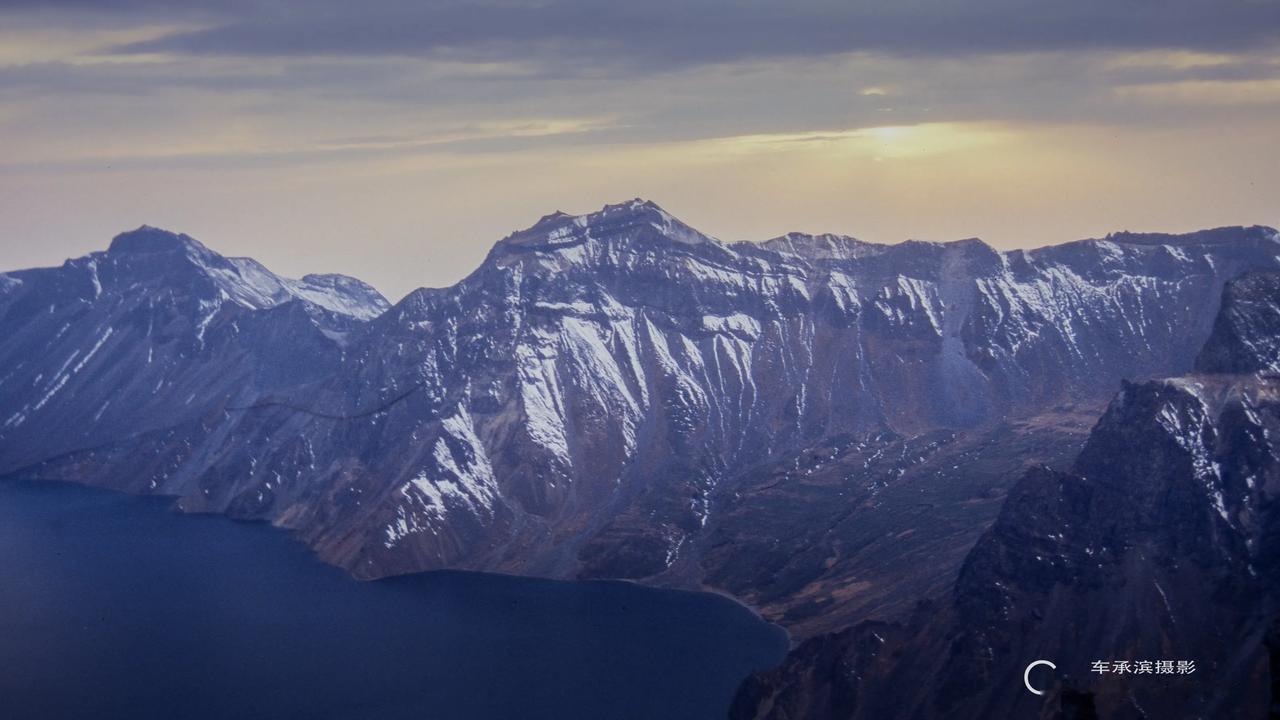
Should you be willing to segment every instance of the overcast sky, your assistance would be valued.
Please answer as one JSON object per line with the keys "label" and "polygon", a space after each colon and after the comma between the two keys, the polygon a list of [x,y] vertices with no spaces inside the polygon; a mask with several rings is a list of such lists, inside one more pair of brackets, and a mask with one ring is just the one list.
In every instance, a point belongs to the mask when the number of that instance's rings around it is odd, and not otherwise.
{"label": "overcast sky", "polygon": [[846,233],[877,242],[979,236],[1000,247],[1031,247],[1124,229],[1178,231],[1229,224],[1280,224],[1280,0],[1046,0],[705,2],[700,0],[423,2],[228,0],[180,10],[158,1],[0,2],[0,270],[49,264],[105,246],[113,234],[146,223],[192,234],[223,254],[252,255],[284,275],[336,270],[363,278],[395,300],[414,287],[449,285],[474,268],[494,241],[556,209],[577,213],[638,196],[654,200],[695,227],[726,240],[760,240],[792,230]]}

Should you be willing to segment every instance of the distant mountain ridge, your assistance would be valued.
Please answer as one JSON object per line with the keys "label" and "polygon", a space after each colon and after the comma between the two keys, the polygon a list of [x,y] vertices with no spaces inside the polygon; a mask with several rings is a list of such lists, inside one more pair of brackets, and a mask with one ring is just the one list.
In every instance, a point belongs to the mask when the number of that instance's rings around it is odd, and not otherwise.
{"label": "distant mountain ridge", "polygon": [[1280,234],[1268,228],[1225,228],[1182,236],[1120,236],[1003,253],[977,240],[873,246],[844,236],[791,234],[763,243],[724,243],[698,232],[649,202],[637,200],[578,217],[555,213],[497,243],[479,269],[451,288],[417,290],[393,306],[364,283],[337,275],[282,279],[250,260],[221,257],[189,238],[145,227],[117,237],[110,249],[52,268],[0,274],[0,474],[72,481],[178,497],[182,508],[268,521],[292,530],[323,558],[363,578],[446,567],[572,577],[617,577],[733,592],[803,637],[867,617],[898,617],[918,599],[949,588],[969,548],[994,519],[1003,495],[1029,463],[1069,464],[1120,380],[1185,373],[1212,332],[1223,285],[1244,271],[1280,267]]}

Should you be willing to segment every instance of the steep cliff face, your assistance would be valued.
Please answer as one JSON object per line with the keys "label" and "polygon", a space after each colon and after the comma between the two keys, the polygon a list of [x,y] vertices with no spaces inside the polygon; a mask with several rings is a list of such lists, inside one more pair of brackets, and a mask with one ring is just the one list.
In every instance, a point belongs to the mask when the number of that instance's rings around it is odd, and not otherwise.
{"label": "steep cliff face", "polygon": [[110,249],[55,269],[10,273],[0,286],[0,331],[7,335],[0,370],[0,471],[178,496],[184,508],[266,520],[293,529],[325,558],[364,578],[447,566],[565,576],[605,576],[730,589],[806,634],[869,614],[895,615],[917,597],[949,587],[967,549],[993,518],[1003,494],[1028,461],[1065,465],[1119,379],[1186,372],[1211,328],[1223,282],[1246,269],[1276,267],[1280,236],[1267,228],[1230,228],[1184,236],[1121,235],[1031,251],[999,252],[976,240],[882,246],[843,237],[793,234],[760,244],[720,242],[695,231],[651,203],[636,200],[581,217],[556,213],[498,243],[478,271],[452,288],[416,291],[392,308],[358,282],[329,276],[287,282],[249,261],[221,258],[188,239],[148,229],[120,236]]}
{"label": "steep cliff face", "polygon": [[[1272,701],[1271,632],[1280,606],[1280,444],[1280,383],[1268,375],[1207,372],[1219,368],[1265,370],[1273,360],[1274,337],[1262,330],[1280,309],[1280,286],[1274,273],[1248,275],[1228,286],[1220,316],[1197,373],[1182,378],[1125,384],[1097,424],[1070,472],[1033,468],[1013,487],[996,521],[968,555],[949,598],[921,606],[910,621],[895,625],[866,623],[803,643],[781,669],[751,679],[734,708],[737,717],[1061,717],[1088,707],[1100,717],[1262,717]],[[1095,672],[1093,661],[1194,661],[1194,673],[1168,672]],[[1041,657],[1057,663],[1056,674],[1040,682],[1051,690],[1043,699],[1022,688],[1022,671],[1028,663]],[[1229,342],[1244,332],[1251,342]]]}
{"label": "steep cliff face", "polygon": [[1221,310],[1216,319],[1210,336],[1196,360],[1196,370],[1205,373],[1274,373],[1280,370],[1280,306],[1273,301],[1280,293],[1280,274],[1255,271],[1228,284],[1224,293]]}

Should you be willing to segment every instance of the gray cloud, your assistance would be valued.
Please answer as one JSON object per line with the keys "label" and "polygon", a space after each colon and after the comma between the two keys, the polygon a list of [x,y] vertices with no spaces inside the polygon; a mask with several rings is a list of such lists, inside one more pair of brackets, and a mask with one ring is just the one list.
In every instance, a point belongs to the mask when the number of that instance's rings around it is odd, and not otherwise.
{"label": "gray cloud", "polygon": [[[818,130],[945,120],[996,120],[1074,122],[1168,122],[1213,109],[1189,107],[1159,114],[1110,94],[1115,87],[1186,80],[1231,81],[1279,78],[1280,3],[1275,0],[1082,0],[1068,4],[1038,0],[986,0],[965,3],[907,0],[878,8],[864,2],[726,2],[658,0],[641,5],[587,0],[350,3],[325,0],[299,5],[258,0],[220,0],[193,10],[151,0],[117,2],[0,0],[0,19],[21,14],[25,24],[133,27],[172,24],[207,27],[97,52],[166,54],[142,63],[43,62],[0,66],[0,98],[31,109],[13,122],[56,125],[99,98],[112,113],[127,114],[117,101],[137,97],[138,123],[156,123],[175,107],[183,115],[195,97],[232,102],[226,112],[257,123],[296,115],[312,126],[331,114],[351,121],[363,112],[368,126],[351,134],[419,134],[440,126],[509,117],[615,117],[615,129],[570,137],[571,142],[645,142],[743,133]],[[1109,55],[1148,50],[1186,50],[1230,53],[1228,61],[1195,65],[1108,65]],[[885,96],[860,95],[869,85],[889,88]],[[520,142],[562,142],[548,138]]]}
{"label": "gray cloud", "polygon": [[[659,70],[707,64],[865,52],[901,56],[955,56],[1050,51],[1176,49],[1237,52],[1274,46],[1280,38],[1280,3],[1269,0],[1178,0],[1171,2],[1081,0],[1070,4],[1037,0],[987,0],[983,2],[901,2],[880,8],[864,2],[676,2],[665,0],[640,4],[582,0],[561,0],[544,3],[406,3],[310,4],[294,12],[267,4],[254,13],[238,2],[225,7],[225,22],[207,29],[181,33],[117,49],[121,52],[163,52],[214,55],[287,56],[407,56],[477,61],[529,61],[599,72]],[[143,14],[150,6],[137,3],[132,10]]]}

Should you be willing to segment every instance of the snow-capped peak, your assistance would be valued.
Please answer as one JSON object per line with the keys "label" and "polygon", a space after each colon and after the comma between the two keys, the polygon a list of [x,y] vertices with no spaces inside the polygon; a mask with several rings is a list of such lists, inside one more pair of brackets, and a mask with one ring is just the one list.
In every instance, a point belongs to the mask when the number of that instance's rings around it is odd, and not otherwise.
{"label": "snow-capped peak", "polygon": [[340,275],[308,275],[300,280],[279,276],[251,258],[225,257],[211,250],[190,236],[144,225],[135,230],[119,234],[112,241],[106,254],[107,260],[115,260],[139,273],[155,276],[164,276],[175,271],[184,273],[194,271],[208,278],[225,297],[243,306],[255,309],[265,309],[293,300],[303,300],[330,311],[358,319],[371,319],[390,307],[385,298],[372,287],[356,279]]}
{"label": "snow-capped peak", "polygon": [[575,245],[590,239],[630,238],[645,232],[653,232],[669,240],[690,245],[719,244],[716,240],[699,232],[676,218],[653,202],[637,198],[631,201],[604,206],[600,211],[581,215],[570,215],[559,211],[543,217],[528,229],[514,233],[499,243],[499,248],[541,249],[552,250],[559,247]]}
{"label": "snow-capped peak", "polygon": [[233,271],[220,267],[211,271],[211,275],[223,290],[233,299],[249,307],[263,309],[296,299],[301,299],[336,313],[364,320],[378,316],[390,306],[387,300],[371,286],[354,278],[337,274],[307,275],[300,280],[277,276],[252,258],[226,258]]}

